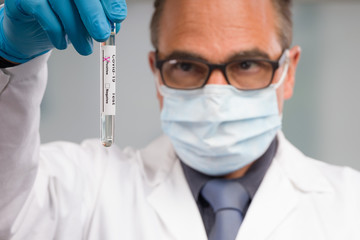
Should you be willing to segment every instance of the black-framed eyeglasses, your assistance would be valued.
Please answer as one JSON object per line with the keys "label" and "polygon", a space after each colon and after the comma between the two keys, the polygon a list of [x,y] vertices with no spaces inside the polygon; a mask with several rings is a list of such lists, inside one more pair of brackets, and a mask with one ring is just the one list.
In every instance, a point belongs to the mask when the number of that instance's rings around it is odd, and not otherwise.
{"label": "black-framed eyeglasses", "polygon": [[222,64],[213,64],[202,60],[190,58],[169,58],[159,61],[157,51],[156,54],[156,66],[160,72],[163,84],[170,88],[187,90],[201,88],[206,85],[213,70],[218,69],[222,72],[228,84],[229,84],[241,90],[254,90],[266,88],[272,83],[276,70],[286,61],[286,52],[285,50],[277,62],[267,59],[252,58],[235,60]]}

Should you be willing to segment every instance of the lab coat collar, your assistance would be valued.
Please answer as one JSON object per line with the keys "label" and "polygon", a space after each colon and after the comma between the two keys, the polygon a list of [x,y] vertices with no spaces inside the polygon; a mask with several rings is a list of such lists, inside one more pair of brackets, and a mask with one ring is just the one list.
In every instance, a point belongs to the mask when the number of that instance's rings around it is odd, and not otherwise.
{"label": "lab coat collar", "polygon": [[[287,218],[296,207],[301,198],[301,194],[311,192],[324,193],[333,192],[331,185],[318,169],[314,165],[314,160],[310,160],[294,147],[285,139],[284,135],[280,132],[278,135],[279,143],[278,149],[273,161],[260,186],[248,210],[236,240],[256,239],[260,240],[268,238],[277,226],[278,226]],[[207,240],[206,234],[198,208],[187,183],[178,159],[170,142],[167,137],[162,137],[153,143],[147,148],[142,151],[142,159],[144,166],[144,176],[148,181],[152,189],[148,196],[148,200],[174,238],[175,239],[192,239]]]}
{"label": "lab coat collar", "polygon": [[142,165],[143,173],[145,180],[150,187],[154,187],[162,183],[167,178],[170,173],[172,168],[175,163],[177,158],[174,150],[169,138],[167,136],[163,135],[152,142],[145,148],[139,152],[139,159],[141,159],[140,164]]}
{"label": "lab coat collar", "polygon": [[207,240],[206,233],[203,224],[202,219],[195,201],[194,200],[190,189],[188,185],[180,164],[180,161],[177,157],[169,139],[165,136],[162,136],[149,145],[148,147],[141,151],[141,158],[144,165],[144,175],[151,189],[147,199],[149,203],[157,213],[164,224],[166,229],[168,229],[173,238],[171,239],[188,239]]}
{"label": "lab coat collar", "polygon": [[[278,135],[279,140],[279,144],[277,152],[274,159],[274,162],[277,162],[283,173],[289,180],[295,188],[303,192],[333,193],[334,189],[326,178],[319,169],[314,163],[319,161],[311,159],[306,156],[296,148],[287,140],[282,132],[279,132]],[[320,163],[318,166],[320,167]]]}
{"label": "lab coat collar", "polygon": [[160,217],[174,239],[182,240],[183,239],[188,239],[207,240],[205,229],[198,208],[186,181],[180,165],[180,161],[176,161],[175,165],[171,172],[171,177],[167,178],[164,182],[156,187],[153,192],[149,195],[148,200]]}

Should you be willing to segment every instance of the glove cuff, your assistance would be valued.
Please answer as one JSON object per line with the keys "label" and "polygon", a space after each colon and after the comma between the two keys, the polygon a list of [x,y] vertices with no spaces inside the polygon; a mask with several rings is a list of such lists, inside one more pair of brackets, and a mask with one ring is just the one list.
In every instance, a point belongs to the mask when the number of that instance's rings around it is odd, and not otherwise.
{"label": "glove cuff", "polygon": [[4,68],[13,67],[18,65],[21,63],[16,63],[8,61],[9,60],[2,58],[4,57],[0,57],[0,68]]}

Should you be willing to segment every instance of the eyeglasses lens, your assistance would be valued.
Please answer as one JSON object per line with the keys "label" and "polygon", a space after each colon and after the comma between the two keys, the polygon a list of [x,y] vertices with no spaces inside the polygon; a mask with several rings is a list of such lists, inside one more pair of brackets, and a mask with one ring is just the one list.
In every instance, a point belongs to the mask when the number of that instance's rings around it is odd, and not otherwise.
{"label": "eyeglasses lens", "polygon": [[164,63],[162,71],[163,71],[163,76],[165,83],[168,87],[183,89],[190,89],[197,88],[202,86],[206,80],[209,69],[207,65],[203,63],[195,61],[185,60],[169,60]]}
{"label": "eyeglasses lens", "polygon": [[239,61],[233,62],[227,65],[226,71],[230,84],[239,89],[246,90],[259,89],[267,87],[270,83],[272,79],[273,72],[273,68],[271,63],[264,61],[256,60],[251,61]]}

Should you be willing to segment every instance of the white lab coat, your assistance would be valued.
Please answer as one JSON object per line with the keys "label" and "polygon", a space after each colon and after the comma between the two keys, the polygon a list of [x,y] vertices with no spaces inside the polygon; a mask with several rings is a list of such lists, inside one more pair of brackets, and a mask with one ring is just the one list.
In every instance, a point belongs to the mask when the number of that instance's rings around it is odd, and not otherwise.
{"label": "white lab coat", "polygon": [[[183,173],[180,163],[167,137],[161,137],[142,150],[103,148],[97,139],[84,141],[81,145],[64,142],[56,142],[40,146],[38,137],[39,107],[45,86],[47,54],[18,67],[0,71],[0,173],[0,240],[48,240],[52,239],[61,240],[84,239],[95,240],[206,240],[207,238],[199,212]],[[249,208],[236,240],[341,240],[360,240],[360,174],[352,169],[332,166],[306,157],[289,143],[279,131],[279,146],[275,157]]]}

